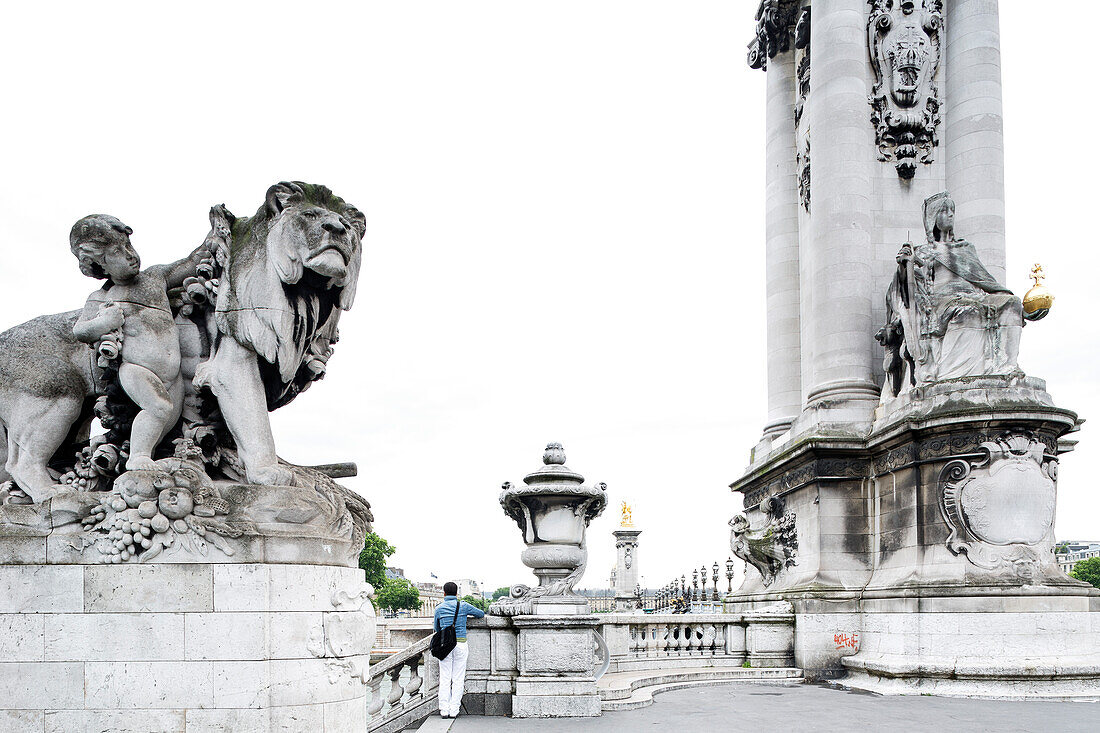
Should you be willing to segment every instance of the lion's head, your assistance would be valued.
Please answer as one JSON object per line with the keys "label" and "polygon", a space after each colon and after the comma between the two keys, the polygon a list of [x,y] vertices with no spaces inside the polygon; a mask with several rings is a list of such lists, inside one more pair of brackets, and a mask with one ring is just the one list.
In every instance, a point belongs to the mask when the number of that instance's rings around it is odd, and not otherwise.
{"label": "lion's head", "polygon": [[365,218],[361,212],[332,193],[327,187],[299,182],[283,182],[268,188],[264,204],[252,217],[236,218],[221,205],[211,209],[211,232],[208,238],[223,269],[218,293],[216,319],[221,338],[230,337],[258,354],[270,410],[286,404],[324,374],[324,366],[336,337],[339,312],[352,307],[361,265]]}

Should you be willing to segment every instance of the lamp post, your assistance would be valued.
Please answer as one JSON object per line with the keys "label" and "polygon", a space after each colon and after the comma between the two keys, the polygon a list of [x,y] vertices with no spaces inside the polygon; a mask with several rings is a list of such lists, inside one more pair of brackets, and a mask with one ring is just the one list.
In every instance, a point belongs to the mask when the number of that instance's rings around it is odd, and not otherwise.
{"label": "lamp post", "polygon": [[734,561],[730,557],[726,563],[726,574],[728,581],[728,593],[732,595],[732,580],[734,573]]}
{"label": "lamp post", "polygon": [[712,577],[714,585],[714,600],[717,601],[719,600],[719,594],[718,590],[717,585],[719,578],[719,566],[717,562],[714,562],[712,568]]}

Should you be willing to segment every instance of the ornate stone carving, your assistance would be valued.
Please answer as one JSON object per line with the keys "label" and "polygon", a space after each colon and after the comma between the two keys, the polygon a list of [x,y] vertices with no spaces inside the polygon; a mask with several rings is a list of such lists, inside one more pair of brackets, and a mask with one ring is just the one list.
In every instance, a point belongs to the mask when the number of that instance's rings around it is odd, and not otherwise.
{"label": "ornate stone carving", "polygon": [[797,153],[798,179],[798,191],[801,204],[806,212],[810,213],[811,197],[811,172],[810,139],[808,134],[805,139],[804,149]]}
{"label": "ornate stone carving", "polygon": [[985,456],[977,460],[956,459],[946,464],[940,474],[942,514],[951,531],[946,545],[955,554],[965,553],[972,564],[985,569],[995,569],[1004,565],[1033,566],[1039,562],[1039,555],[1034,548],[1050,538],[1053,531],[1056,492],[1057,460],[1048,454],[1044,442],[1020,433],[1010,433],[980,445]]}
{"label": "ornate stone carving", "polygon": [[868,24],[868,43],[875,82],[869,98],[881,161],[895,161],[898,174],[903,179],[914,178],[918,161],[928,164],[933,160],[934,147],[938,144],[937,127],[940,121],[940,102],[935,81],[941,58],[941,31],[943,27],[943,0],[867,0],[871,6]]}
{"label": "ornate stone carving", "polygon": [[[80,311],[38,318],[0,334],[0,461],[0,500],[6,505],[34,504],[51,531],[80,521],[73,548],[96,547],[103,562],[158,561],[173,554],[190,561],[206,556],[209,546],[229,556],[241,549],[244,535],[294,534],[360,544],[371,520],[368,504],[318,471],[285,463],[275,453],[268,411],[283,406],[323,375],[336,338],[339,314],[353,305],[366,223],[361,213],[321,185],[283,182],[269,188],[265,203],[254,216],[237,218],[220,204],[209,211],[210,230],[199,247],[181,261],[143,269],[129,237],[133,231],[113,216],[97,215],[82,218],[71,230],[70,247],[85,274],[106,280]],[[97,416],[106,432],[90,436],[90,423]],[[0,526],[8,523],[8,506],[0,507]]]}
{"label": "ornate stone carving", "polygon": [[761,574],[764,586],[770,586],[782,570],[795,564],[798,544],[796,531],[795,514],[783,511],[782,501],[776,497],[769,497],[760,504],[760,510],[767,518],[766,523],[755,529],[751,528],[749,519],[743,514],[735,516],[729,523],[731,528],[731,549],[734,554],[756,568]]}
{"label": "ornate stone carving", "polygon": [[748,65],[754,69],[766,69],[768,60],[790,50],[792,37],[792,27],[795,22],[799,4],[798,0],[761,0],[755,17],[757,22],[756,35],[750,44],[747,56]]}
{"label": "ornate stone carving", "polygon": [[988,375],[1022,375],[1016,363],[1024,318],[1021,301],[993,278],[981,262],[973,244],[954,238],[954,201],[944,192],[926,200],[924,208],[926,243],[915,246],[907,242],[897,256],[897,269],[886,295],[887,322],[875,336],[885,349],[883,365],[887,378],[883,393],[892,398],[904,390],[942,380]]}
{"label": "ornate stone carving", "polygon": [[493,615],[509,616],[532,614],[536,599],[558,596],[574,596],[573,589],[583,574],[587,565],[586,532],[588,524],[603,511],[607,503],[605,484],[585,485],[583,476],[572,471],[565,464],[566,456],[560,443],[550,443],[543,456],[544,467],[524,478],[524,486],[516,486],[509,482],[503,483],[500,503],[505,513],[517,523],[526,546],[520,560],[539,577],[539,585],[533,588],[521,583],[511,587],[509,597],[493,603],[490,610]]}
{"label": "ornate stone carving", "polygon": [[794,119],[796,127],[800,124],[806,100],[810,94],[811,56],[810,37],[811,9],[807,7],[802,10],[796,24],[794,34],[795,48],[801,52],[796,68],[797,96],[794,112]]}

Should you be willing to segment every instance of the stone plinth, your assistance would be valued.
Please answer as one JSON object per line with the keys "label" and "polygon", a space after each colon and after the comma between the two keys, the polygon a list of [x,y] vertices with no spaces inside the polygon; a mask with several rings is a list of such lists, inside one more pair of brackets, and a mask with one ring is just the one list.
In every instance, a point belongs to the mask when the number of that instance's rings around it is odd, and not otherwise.
{"label": "stone plinth", "polygon": [[596,686],[597,672],[594,637],[599,621],[595,615],[559,616],[532,615],[513,617],[512,622],[517,631],[517,659],[518,675],[515,679],[512,701],[512,718],[591,717],[601,715],[601,703]]}
{"label": "stone plinth", "polygon": [[1100,592],[1061,573],[1052,554],[1058,456],[1073,444],[1063,437],[1077,426],[1074,413],[1051,406],[1040,380],[1021,380],[1016,385],[985,377],[910,392],[885,406],[866,441],[838,438],[808,441],[770,456],[733,488],[745,494],[746,514],[753,528],[782,523],[793,525],[793,533],[775,533],[776,542],[794,545],[774,554],[791,557],[785,566],[762,564],[768,575],[750,567],[744,587],[728,599],[730,610],[744,612],[781,599],[791,601],[796,612],[795,660],[810,678],[845,676],[852,685],[883,691],[1023,697],[1096,695],[1100,679]]}
{"label": "stone plinth", "polygon": [[226,563],[220,564],[0,565],[0,720],[5,731],[179,731],[183,732],[315,730],[361,732],[366,728],[365,679],[374,632],[373,611],[361,570],[347,567]]}

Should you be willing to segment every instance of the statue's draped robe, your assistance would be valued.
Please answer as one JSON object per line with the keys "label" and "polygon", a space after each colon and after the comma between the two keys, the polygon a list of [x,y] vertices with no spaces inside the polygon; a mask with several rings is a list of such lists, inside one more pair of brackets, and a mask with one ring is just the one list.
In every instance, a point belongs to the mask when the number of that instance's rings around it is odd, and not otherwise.
{"label": "statue's draped robe", "polygon": [[1023,319],[1021,302],[992,276],[981,262],[976,249],[969,241],[957,240],[926,245],[936,268],[946,269],[958,277],[951,277],[942,272],[934,274],[933,307],[934,311],[932,335],[938,343],[933,346],[934,379],[941,380],[971,376],[1011,374],[1018,371],[1017,358]]}

